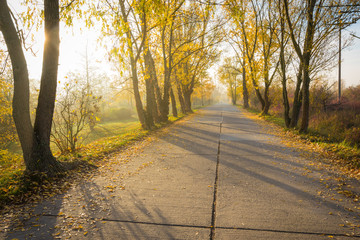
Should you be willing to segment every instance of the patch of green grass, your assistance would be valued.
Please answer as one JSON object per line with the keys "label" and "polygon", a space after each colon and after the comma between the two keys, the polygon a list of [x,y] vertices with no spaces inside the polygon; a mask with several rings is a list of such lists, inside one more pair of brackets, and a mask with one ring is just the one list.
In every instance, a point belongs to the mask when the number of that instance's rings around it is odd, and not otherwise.
{"label": "patch of green grass", "polygon": [[264,116],[260,116],[267,121],[271,122],[284,128],[286,127],[285,124],[285,123],[284,119],[276,116],[270,115],[266,115]]}
{"label": "patch of green grass", "polygon": [[136,120],[131,120],[133,121],[121,122],[110,122],[100,123],[95,126],[93,131],[90,131],[90,129],[87,129],[84,133],[85,138],[83,144],[86,145],[97,140],[108,137],[111,137],[123,134],[127,132],[132,131],[140,127],[140,123]]}
{"label": "patch of green grass", "polygon": [[[275,124],[285,128],[285,122],[283,118],[273,115],[261,115],[261,111],[257,110],[259,109],[251,108],[247,108],[249,109],[245,109],[247,111],[251,113],[259,115],[259,117],[269,122],[271,122]],[[242,106],[238,106],[239,108],[244,109],[243,107]]]}
{"label": "patch of green grass", "polygon": [[81,147],[75,153],[71,153],[66,155],[62,155],[58,157],[59,160],[64,161],[85,160],[92,164],[99,161],[106,155],[113,152],[118,151],[122,147],[136,140],[138,140],[149,134],[150,131],[142,129],[140,124],[138,123],[132,125],[121,133],[115,136],[99,138],[99,139]]}

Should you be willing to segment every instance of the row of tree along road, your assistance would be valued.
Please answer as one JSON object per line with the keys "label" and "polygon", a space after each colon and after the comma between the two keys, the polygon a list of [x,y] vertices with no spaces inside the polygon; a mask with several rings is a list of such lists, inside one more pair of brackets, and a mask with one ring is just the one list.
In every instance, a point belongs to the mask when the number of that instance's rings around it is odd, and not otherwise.
{"label": "row of tree along road", "polygon": [[[293,0],[258,1],[252,0],[199,1],[195,0],[106,0],[102,1],[46,0],[41,4],[34,0],[24,0],[24,13],[14,14],[10,9],[6,0],[0,0],[0,27],[6,52],[1,52],[1,60],[6,64],[8,57],[11,61],[13,83],[12,104],[12,115],[21,146],[27,172],[42,172],[53,175],[64,170],[64,165],[57,161],[50,148],[51,136],[55,136],[55,142],[59,148],[75,148],[79,130],[85,127],[85,119],[91,129],[97,120],[95,114],[99,109],[97,103],[101,97],[93,94],[88,81],[77,95],[71,90],[75,83],[69,83],[57,95],[60,36],[60,25],[66,25],[72,28],[78,20],[88,27],[101,30],[99,37],[103,47],[108,49],[109,58],[115,65],[123,82],[118,85],[129,87],[139,120],[143,129],[154,129],[158,123],[167,122],[171,106],[173,116],[177,116],[177,105],[183,114],[192,113],[192,97],[194,93],[201,97],[202,104],[205,98],[209,98],[215,87],[208,70],[220,59],[221,54],[220,47],[224,48],[226,42],[230,43],[232,49],[236,54],[235,58],[225,60],[225,64],[220,68],[220,78],[230,85],[229,90],[236,104],[236,82],[231,81],[232,77],[241,74],[243,81],[240,85],[245,107],[249,106],[250,93],[254,93],[260,103],[263,114],[268,114],[271,104],[271,85],[277,77],[281,80],[285,121],[287,126],[296,127],[302,112],[300,131],[307,131],[309,118],[309,91],[311,79],[332,60],[335,54],[329,46],[333,43],[337,27],[343,27],[356,20],[359,5],[357,1],[309,0],[305,1]],[[39,28],[43,23],[45,34],[42,71],[35,115],[32,116],[30,97],[29,76],[24,51],[24,32],[32,28]],[[289,103],[288,92],[289,73],[294,72],[296,76],[293,103]],[[61,136],[67,137],[67,145],[61,146]],[[74,105],[79,106],[80,115],[75,114]],[[90,80],[88,71],[85,79]],[[80,123],[70,125],[70,121]]]}
{"label": "row of tree along road", "polygon": [[[270,105],[275,103],[278,92],[269,93],[280,85],[283,104],[283,115],[286,126],[290,128],[296,128],[301,118],[300,131],[306,132],[309,126],[310,106],[311,97],[310,92],[311,84],[319,83],[322,78],[326,77],[325,73],[333,68],[337,63],[337,57],[342,48],[348,46],[351,39],[347,39],[339,47],[339,32],[359,20],[360,2],[351,0],[336,1],[328,0],[309,0],[305,1],[289,0],[263,1],[236,1],[228,0],[224,7],[230,21],[227,41],[236,54],[234,57],[226,59],[219,71],[219,76],[228,87],[229,94],[235,103],[240,90],[243,97],[243,105],[248,108],[251,93],[256,95],[256,104],[259,103],[263,115],[269,114]],[[236,75],[243,77],[241,83],[237,84]],[[324,88],[329,88],[330,84],[325,80],[323,84]]]}
{"label": "row of tree along road", "polygon": [[[54,157],[50,147],[51,136],[59,136],[55,141],[59,149],[64,148],[61,144],[61,136],[65,137],[69,143],[65,146],[73,149],[78,138],[76,134],[79,128],[83,128],[85,119],[95,121],[94,113],[98,110],[96,104],[97,99],[86,86],[80,91],[83,96],[76,96],[71,87],[75,83],[69,83],[61,91],[62,98],[57,96],[60,32],[61,22],[71,27],[75,19],[79,19],[87,26],[101,28],[101,41],[108,43],[109,55],[112,61],[116,63],[122,78],[131,81],[131,87],[128,89],[133,95],[139,121],[144,129],[154,129],[157,123],[167,122],[171,103],[174,116],[177,116],[177,104],[184,114],[192,112],[191,105],[192,94],[196,92],[203,97],[215,90],[206,71],[215,61],[220,53],[216,47],[223,37],[222,20],[216,17],[216,5],[191,1],[150,1],[146,0],[138,1],[62,1],[44,0],[43,5],[33,1],[24,1],[24,13],[14,14],[9,7],[6,0],[1,0],[0,5],[0,27],[11,63],[13,82],[13,94],[12,113],[19,141],[20,141],[27,172],[44,172],[51,176],[64,170],[64,166]],[[31,96],[29,76],[24,51],[24,32],[29,28],[38,28],[44,23],[45,39],[42,72],[35,113],[33,117],[30,101]],[[77,121],[78,125],[70,124],[69,121]],[[9,58],[4,54],[4,63]],[[82,107],[74,110],[74,105]],[[19,29],[23,25],[26,29]],[[54,114],[55,104],[57,109]],[[75,115],[80,117],[75,120]]]}

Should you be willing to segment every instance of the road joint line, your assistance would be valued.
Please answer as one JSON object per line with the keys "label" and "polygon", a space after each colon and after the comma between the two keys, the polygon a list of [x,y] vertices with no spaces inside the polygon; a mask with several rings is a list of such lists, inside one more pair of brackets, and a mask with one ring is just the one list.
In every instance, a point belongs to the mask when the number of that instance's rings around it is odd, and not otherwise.
{"label": "road joint line", "polygon": [[210,236],[210,240],[212,240],[215,238],[215,234],[216,216],[216,211],[217,197],[218,187],[219,175],[220,155],[221,135],[222,126],[223,122],[223,112],[221,112],[221,117],[222,121],[220,122],[219,129],[219,134],[218,147],[217,158],[215,175],[214,186],[214,191],[212,209],[211,227]]}

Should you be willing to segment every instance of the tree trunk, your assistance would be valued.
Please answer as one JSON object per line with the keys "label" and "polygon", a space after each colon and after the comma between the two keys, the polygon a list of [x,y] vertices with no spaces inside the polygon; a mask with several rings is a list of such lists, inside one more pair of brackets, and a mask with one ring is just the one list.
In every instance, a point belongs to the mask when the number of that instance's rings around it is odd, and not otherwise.
{"label": "tree trunk", "polygon": [[149,99],[147,100],[148,104],[150,100],[150,106],[148,106],[147,111],[152,111],[152,115],[155,122],[156,123],[160,123],[159,108],[159,104],[162,102],[160,89],[158,85],[158,80],[154,61],[149,47],[147,47],[145,51],[144,57],[145,59],[144,64],[145,62],[145,68],[147,72],[147,74],[149,78],[149,89],[151,89],[147,94],[147,99],[149,96]]}
{"label": "tree trunk", "polygon": [[309,121],[309,109],[310,105],[309,94],[309,90],[310,80],[308,70],[307,72],[304,68],[303,80],[302,97],[302,119],[300,127],[300,132],[307,132]]}
{"label": "tree trunk", "polygon": [[243,100],[244,108],[249,108],[249,95],[246,82],[246,70],[244,64],[243,67],[243,72],[242,70],[243,80],[242,82],[243,86]]}
{"label": "tree trunk", "polygon": [[152,67],[151,64],[151,58],[150,54],[149,49],[145,51],[144,55],[145,71],[145,75],[146,81],[145,79],[146,91],[146,117],[147,125],[151,128],[155,127],[154,126],[154,120],[157,121],[158,117],[158,112],[156,100],[155,95],[155,88],[154,83],[156,80],[156,72],[154,72]]}
{"label": "tree trunk", "polygon": [[33,141],[33,128],[31,123],[29,101],[30,96],[29,87],[29,80],[26,60],[22,49],[20,40],[17,31],[10,15],[10,11],[8,6],[6,0],[0,0],[0,29],[4,37],[11,60],[14,80],[14,90],[12,106],[13,106],[13,115],[14,121],[23,152],[24,161],[27,168],[31,162],[31,156]]}
{"label": "tree trunk", "polygon": [[304,70],[303,88],[302,91],[303,99],[303,103],[302,120],[300,128],[300,132],[306,132],[308,128],[309,122],[309,114],[310,106],[309,91],[310,79],[309,72],[308,70]]}
{"label": "tree trunk", "polygon": [[303,62],[303,105],[302,120],[300,130],[300,132],[307,132],[309,123],[310,98],[309,94],[310,80],[310,64],[311,56],[313,45],[313,40],[315,29],[314,22],[314,11],[316,0],[309,0],[307,8],[307,26],[304,45]]}
{"label": "tree trunk", "polygon": [[39,97],[34,126],[34,134],[32,158],[31,164],[29,166],[29,171],[53,172],[52,173],[59,171],[60,166],[52,154],[50,147],[50,138],[52,122],[55,104],[57,81],[57,77],[59,53],[59,46],[60,42],[59,35],[59,0],[45,0],[44,3],[45,29],[45,40],[43,58],[43,64]]}
{"label": "tree trunk", "polygon": [[283,98],[284,114],[285,127],[289,128],[291,120],[290,115],[290,108],[288,96],[287,85],[286,67],[285,54],[285,41],[284,37],[285,33],[285,25],[283,16],[284,12],[280,2],[279,0],[278,10],[279,9],[281,15],[280,16],[281,35],[280,38],[280,62],[281,74],[282,94]]}
{"label": "tree trunk", "polygon": [[161,34],[161,41],[163,53],[164,73],[164,89],[163,96],[162,100],[160,104],[160,119],[163,123],[168,121],[169,108],[170,100],[170,91],[171,85],[170,78],[171,80],[172,62],[172,55],[173,33],[173,21],[170,26],[169,40],[168,44],[169,44],[167,53],[168,51],[168,56],[166,56],[166,41],[165,30],[166,26],[163,27]]}
{"label": "tree trunk", "polygon": [[191,113],[193,112],[191,106],[191,92],[189,91],[184,91],[184,97],[185,109],[186,113]]}
{"label": "tree trunk", "polygon": [[165,82],[164,89],[164,93],[162,102],[160,104],[160,118],[161,122],[166,122],[168,121],[169,109],[170,100],[169,95],[170,87],[170,83]]}
{"label": "tree trunk", "polygon": [[258,84],[256,82],[255,76],[253,76],[255,74],[252,66],[250,64],[250,71],[252,76],[251,77],[252,77],[252,81],[255,91],[257,97],[261,104],[261,109],[264,110],[265,106],[265,102],[261,94]]}
{"label": "tree trunk", "polygon": [[146,114],[143,108],[143,105],[141,100],[141,96],[139,90],[138,81],[137,70],[135,64],[136,64],[133,58],[134,57],[130,57],[131,62],[132,76],[133,89],[134,91],[135,103],[138,115],[139,120],[141,124],[144,129],[148,129],[151,127],[147,125],[146,117]]}
{"label": "tree trunk", "polygon": [[171,87],[170,92],[172,107],[172,112],[174,117],[178,117],[177,107],[175,96],[173,92],[173,90]]}
{"label": "tree trunk", "polygon": [[184,101],[183,93],[181,89],[181,87],[177,87],[178,92],[178,96],[181,108],[181,112],[184,114],[186,114],[185,99]]}
{"label": "tree trunk", "polygon": [[[128,28],[125,33],[127,38],[127,44],[129,52],[129,57],[131,69],[131,75],[134,94],[135,101],[135,105],[137,110],[138,117],[141,124],[144,129],[149,129],[149,126],[147,125],[146,116],[141,99],[141,96],[139,91],[139,87],[137,71],[137,62],[138,58],[135,57],[134,54],[132,39],[131,33],[131,29],[129,28]],[[128,23],[128,18],[127,12],[125,8],[124,1],[119,1],[119,3],[123,20],[126,23]]]}
{"label": "tree trunk", "polygon": [[50,148],[50,135],[56,95],[57,77],[59,50],[59,1],[44,0],[45,32],[46,40],[44,46],[43,65],[40,90],[34,128],[31,125],[29,106],[29,81],[26,61],[22,50],[20,41],[9,13],[9,9],[5,0],[0,0],[0,27],[5,39],[9,52],[12,63],[14,78],[13,118],[17,129],[23,152],[24,159],[27,171],[32,172],[43,172],[51,176],[62,170],[61,164],[55,160]]}
{"label": "tree trunk", "polygon": [[282,92],[283,98],[284,114],[284,118],[285,124],[287,128],[290,126],[291,119],[290,118],[290,108],[288,96],[287,87],[286,68],[285,63],[284,52],[282,47],[280,54],[281,74]]}
{"label": "tree trunk", "polygon": [[181,109],[181,112],[184,114],[186,114],[185,101],[183,97],[183,92],[181,87],[181,83],[179,83],[179,80],[178,80],[176,72],[174,74],[175,76],[177,92],[178,92],[178,97]]}
{"label": "tree trunk", "polygon": [[299,72],[297,75],[297,82],[295,91],[294,96],[292,113],[291,117],[290,128],[294,128],[297,127],[299,117],[302,104],[302,81],[302,76],[303,72],[302,68],[302,64],[300,64],[299,71]]}
{"label": "tree trunk", "polygon": [[265,85],[264,94],[264,106],[262,110],[261,115],[269,115],[269,111],[271,104],[269,97],[269,87],[271,87],[267,84]]}
{"label": "tree trunk", "polygon": [[151,78],[147,78],[145,81],[146,93],[146,105],[145,118],[146,124],[150,130],[151,129],[154,127],[154,110],[156,107],[156,102],[155,98],[154,89],[151,82],[152,80]]}

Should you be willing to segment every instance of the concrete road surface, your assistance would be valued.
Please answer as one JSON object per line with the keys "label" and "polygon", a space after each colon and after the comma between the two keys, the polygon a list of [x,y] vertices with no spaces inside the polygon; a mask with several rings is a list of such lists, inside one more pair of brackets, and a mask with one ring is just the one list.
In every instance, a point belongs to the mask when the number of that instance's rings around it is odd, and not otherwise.
{"label": "concrete road surface", "polygon": [[[360,239],[359,222],[360,207],[356,199],[345,197],[338,188],[345,184],[340,174],[315,166],[312,160],[305,158],[303,153],[285,146],[278,137],[269,133],[264,128],[245,116],[235,107],[228,105],[215,105],[202,110],[194,116],[165,130],[159,136],[150,138],[119,154],[114,154],[96,174],[73,186],[68,192],[28,208],[29,214],[24,214],[21,219],[11,219],[11,213],[0,234],[5,239],[178,239]],[[353,185],[355,191],[359,186],[356,181]]]}

